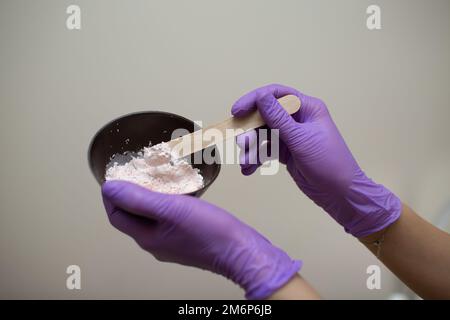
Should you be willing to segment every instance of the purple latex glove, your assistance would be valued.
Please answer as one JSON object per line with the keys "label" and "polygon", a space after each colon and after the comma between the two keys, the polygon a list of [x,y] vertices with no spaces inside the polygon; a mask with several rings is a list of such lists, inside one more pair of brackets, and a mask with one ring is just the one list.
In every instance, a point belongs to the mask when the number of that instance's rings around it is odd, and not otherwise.
{"label": "purple latex glove", "polygon": [[[288,171],[299,187],[306,195],[327,212],[350,233],[357,237],[362,237],[383,229],[394,222],[400,215],[402,206],[400,201],[393,193],[383,186],[374,182],[364,174],[355,160],[333,121],[324,102],[316,98],[307,96],[292,88],[280,85],[272,84],[255,90],[241,97],[232,107],[232,114],[237,117],[243,116],[254,110],[258,109],[270,129],[279,129],[280,147],[279,154],[280,162],[286,164]],[[246,175],[252,174],[260,164],[250,164],[247,159],[253,159],[254,155],[248,153],[256,152],[257,148],[248,148],[248,145],[255,145],[255,133],[239,135],[237,142],[243,151],[240,161],[242,173]],[[276,99],[289,94],[296,95],[302,101],[301,109],[291,116],[278,104]]]}
{"label": "purple latex glove", "polygon": [[103,201],[110,221],[113,226],[132,237],[140,247],[149,252],[160,261],[173,262],[208,270],[223,275],[242,287],[246,292],[247,299],[264,299],[288,282],[301,268],[301,261],[293,261],[285,252],[274,246],[260,234],[224,210],[200,199],[184,195],[171,195],[153,192],[137,185],[123,181],[107,181],[102,188]]}

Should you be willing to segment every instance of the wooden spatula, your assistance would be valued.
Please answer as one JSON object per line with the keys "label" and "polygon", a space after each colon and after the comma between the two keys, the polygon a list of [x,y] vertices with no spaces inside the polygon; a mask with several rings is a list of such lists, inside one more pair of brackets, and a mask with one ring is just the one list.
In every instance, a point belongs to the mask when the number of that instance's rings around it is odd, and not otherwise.
{"label": "wooden spatula", "polygon": [[[248,131],[259,127],[265,124],[265,122],[257,110],[249,115],[241,118],[232,117],[214,125],[212,125],[202,129],[167,142],[170,148],[181,158],[206,148],[212,145]],[[296,112],[300,109],[301,105],[299,98],[293,95],[287,95],[277,100],[290,115]],[[214,139],[204,141],[203,136],[210,129],[218,130],[222,135],[213,135]],[[227,129],[234,129],[232,134],[226,132]]]}

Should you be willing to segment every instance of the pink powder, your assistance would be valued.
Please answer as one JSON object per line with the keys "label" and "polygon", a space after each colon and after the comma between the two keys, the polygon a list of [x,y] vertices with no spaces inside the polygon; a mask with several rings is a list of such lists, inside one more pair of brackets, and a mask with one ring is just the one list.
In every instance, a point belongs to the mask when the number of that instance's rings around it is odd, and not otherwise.
{"label": "pink powder", "polygon": [[105,180],[123,180],[135,183],[154,191],[172,194],[180,194],[193,192],[198,190],[203,187],[204,183],[203,178],[197,169],[193,168],[185,159],[177,159],[166,143],[161,143],[151,147],[146,147],[128,162],[119,166],[117,162],[106,171]]}

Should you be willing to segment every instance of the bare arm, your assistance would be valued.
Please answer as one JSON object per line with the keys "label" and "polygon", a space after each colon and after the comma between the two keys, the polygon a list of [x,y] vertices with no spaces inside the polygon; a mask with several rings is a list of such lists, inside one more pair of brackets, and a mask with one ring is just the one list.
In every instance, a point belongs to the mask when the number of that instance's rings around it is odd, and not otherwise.
{"label": "bare arm", "polygon": [[[421,297],[427,299],[450,299],[450,235],[434,226],[420,217],[411,209],[407,206],[403,204],[403,211],[399,219],[387,228],[363,238],[358,239],[371,251],[376,255],[378,254],[381,261],[398,277],[410,288]],[[379,252],[377,246],[372,243],[380,239],[384,236],[384,240],[381,244]]]}
{"label": "bare arm", "polygon": [[270,300],[316,300],[321,298],[316,291],[299,275],[297,274],[287,283],[268,298]]}
{"label": "bare arm", "polygon": [[[387,228],[359,240],[373,253],[398,277],[410,288],[424,299],[450,299],[450,235],[434,226],[423,219],[407,206],[403,204],[403,212],[399,219]],[[269,299],[280,300],[298,299],[299,300],[320,299],[318,293],[300,276],[296,274],[288,283],[273,294]],[[372,243],[383,238],[380,249]]]}

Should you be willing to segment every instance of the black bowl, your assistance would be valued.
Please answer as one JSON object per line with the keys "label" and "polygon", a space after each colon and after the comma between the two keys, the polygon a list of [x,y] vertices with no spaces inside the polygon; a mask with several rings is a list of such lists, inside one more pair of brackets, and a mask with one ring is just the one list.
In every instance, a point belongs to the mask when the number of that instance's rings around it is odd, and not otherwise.
{"label": "black bowl", "polygon": [[[140,112],[128,114],[111,121],[101,128],[94,136],[90,144],[88,152],[88,159],[90,168],[96,180],[102,185],[105,180],[106,167],[111,163],[112,157],[117,154],[123,154],[127,151],[132,154],[137,152],[144,147],[148,147],[150,142],[153,145],[171,140],[173,131],[177,129],[185,129],[190,132],[201,128],[193,122],[179,115],[158,111],[151,111],[147,112]],[[193,154],[190,158],[193,167],[198,168],[204,180],[204,185],[201,189],[187,194],[200,197],[214,181],[220,172],[220,161],[216,161],[212,164],[208,164],[204,162],[198,163],[194,162],[193,159],[203,159],[203,155]],[[198,152],[205,152],[218,158],[218,151],[214,145],[208,148]]]}

